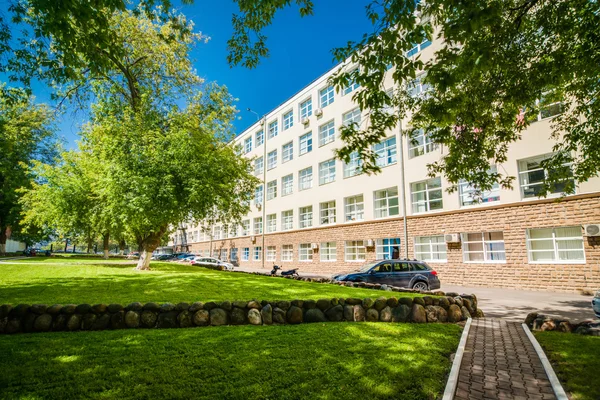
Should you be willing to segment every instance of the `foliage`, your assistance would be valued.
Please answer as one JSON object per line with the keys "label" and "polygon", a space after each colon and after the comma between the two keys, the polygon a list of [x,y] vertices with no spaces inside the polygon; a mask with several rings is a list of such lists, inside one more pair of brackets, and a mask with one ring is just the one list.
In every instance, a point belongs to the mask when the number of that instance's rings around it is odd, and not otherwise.
{"label": "foliage", "polygon": [[[520,139],[536,114],[556,100],[563,102],[563,112],[552,120],[555,156],[543,165],[553,172],[544,186],[546,191],[558,183],[566,185],[566,193],[573,189],[570,171],[564,164],[573,160],[573,175],[576,181],[584,181],[598,174],[600,162],[600,104],[597,100],[600,87],[600,3],[586,0],[525,0],[462,2],[443,0],[416,2],[412,0],[371,1],[365,12],[375,28],[357,41],[350,41],[345,47],[333,50],[335,58],[343,64],[332,80],[339,90],[354,80],[363,87],[352,96],[362,108],[370,113],[367,127],[351,126],[342,128],[341,136],[347,142],[336,154],[347,162],[353,152],[358,152],[367,173],[379,171],[371,146],[384,138],[400,119],[411,117],[410,128],[402,127],[408,136],[415,129],[425,129],[433,140],[448,150],[441,160],[428,166],[430,175],[444,174],[455,190],[460,179],[464,179],[482,191],[490,189],[496,181],[509,188],[515,178],[498,172],[488,173],[490,166],[506,161],[509,145]],[[259,57],[267,55],[261,30],[272,21],[273,7],[283,9],[290,2],[268,3],[252,0],[239,2],[241,15],[234,18],[234,40],[240,40],[241,46],[231,48],[230,63],[255,67]],[[417,44],[438,37],[445,39],[442,47],[426,62],[407,52]],[[420,74],[432,89],[426,97],[409,97],[412,80]],[[383,84],[388,73],[393,76],[394,90],[388,94]],[[264,13],[269,16],[262,25],[254,21]],[[257,36],[256,43],[248,42],[251,34]],[[307,8],[301,15],[312,14],[312,8]],[[388,113],[389,106],[395,107],[396,113]],[[247,58],[240,56],[240,51],[248,54]]]}

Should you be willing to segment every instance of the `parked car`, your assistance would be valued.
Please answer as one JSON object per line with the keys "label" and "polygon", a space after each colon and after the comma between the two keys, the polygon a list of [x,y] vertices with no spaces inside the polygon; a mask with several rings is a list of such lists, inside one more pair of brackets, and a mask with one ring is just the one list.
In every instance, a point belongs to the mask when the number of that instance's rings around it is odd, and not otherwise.
{"label": "parked car", "polygon": [[172,254],[158,254],[160,255],[156,255],[151,258],[152,260],[161,261],[165,261],[174,259],[176,256]]}
{"label": "parked car", "polygon": [[595,296],[592,300],[592,304],[593,310],[597,318],[600,318],[600,290],[598,290],[595,295]]}
{"label": "parked car", "polygon": [[176,259],[179,260],[183,260],[190,257],[195,257],[195,255],[191,253],[177,253],[176,255]]}
{"label": "parked car", "polygon": [[217,266],[222,266],[227,270],[232,270],[234,269],[234,265],[228,262],[223,261],[212,257],[195,257],[191,262],[192,265],[208,266],[219,267]]}
{"label": "parked car", "polygon": [[420,290],[431,290],[438,289],[442,286],[437,276],[437,272],[424,262],[415,260],[379,260],[366,264],[358,270],[354,272],[334,276],[334,279],[339,281],[360,282],[380,284],[384,284],[393,286],[410,288]]}

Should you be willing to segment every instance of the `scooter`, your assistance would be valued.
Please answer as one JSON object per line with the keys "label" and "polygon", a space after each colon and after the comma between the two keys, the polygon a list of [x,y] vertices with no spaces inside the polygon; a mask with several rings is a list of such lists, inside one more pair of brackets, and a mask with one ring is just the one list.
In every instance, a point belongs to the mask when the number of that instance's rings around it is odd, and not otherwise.
{"label": "scooter", "polygon": [[[281,276],[299,276],[298,272],[296,271],[299,269],[295,268],[297,269],[293,269],[286,271],[281,271]],[[273,276],[277,275],[277,271],[281,269],[279,266],[275,265],[273,265],[273,269],[271,271],[271,276]]]}

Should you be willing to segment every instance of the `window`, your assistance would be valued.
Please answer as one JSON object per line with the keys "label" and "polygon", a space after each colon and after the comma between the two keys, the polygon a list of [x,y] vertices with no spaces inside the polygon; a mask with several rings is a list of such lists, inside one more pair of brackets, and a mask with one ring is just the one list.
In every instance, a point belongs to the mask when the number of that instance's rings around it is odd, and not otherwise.
{"label": "window", "polygon": [[[519,173],[519,178],[522,198],[527,198],[538,197],[543,194],[545,181],[551,177],[556,177],[567,176],[571,177],[570,181],[574,184],[572,177],[571,163],[562,164],[565,170],[550,170],[543,167],[542,162],[552,157],[552,154],[548,154],[518,161]],[[551,194],[560,194],[564,193],[566,186],[566,182],[557,182],[549,188]]]}
{"label": "window", "polygon": [[397,161],[396,136],[388,138],[377,144],[372,147],[377,156],[376,164],[380,167],[384,167],[396,163]]}
{"label": "window", "polygon": [[364,199],[362,194],[360,195],[345,198],[345,222],[358,221],[362,221],[364,218]]}
{"label": "window", "polygon": [[289,210],[287,211],[283,211],[281,214],[282,219],[281,226],[282,231],[294,229],[293,228],[293,210]]}
{"label": "window", "polygon": [[399,189],[396,187],[386,189],[377,191],[374,192],[374,210],[375,218],[383,218],[388,217],[395,216],[399,215],[398,190]]}
{"label": "window", "polygon": [[290,111],[284,114],[283,117],[283,129],[284,131],[292,127],[294,122],[293,119],[293,110],[290,110]]}
{"label": "window", "polygon": [[334,103],[334,88],[333,86],[329,86],[319,91],[320,107],[323,108],[330,104]]}
{"label": "window", "polygon": [[337,259],[337,255],[336,242],[321,242],[319,251],[320,255],[320,260],[323,261],[336,261]]}
{"label": "window", "polygon": [[407,58],[413,56],[417,54],[424,49],[430,46],[431,45],[431,41],[429,39],[425,39],[422,43],[414,45],[414,47],[409,50],[406,54]]}
{"label": "window", "polygon": [[561,98],[555,93],[551,92],[544,93],[540,99],[536,100],[537,112],[529,112],[525,111],[526,118],[530,123],[553,117],[562,113],[563,113],[565,108]]}
{"label": "window", "polygon": [[260,246],[256,246],[258,247],[254,247],[253,258],[254,261],[261,261],[262,257],[262,247]]}
{"label": "window", "polygon": [[300,112],[300,119],[307,118],[312,115],[312,98],[309,98],[300,104],[299,110]]}
{"label": "window", "polygon": [[266,258],[265,256],[266,261],[276,261],[276,246],[267,246],[266,253]]}
{"label": "window", "polygon": [[313,259],[313,251],[312,247],[310,243],[303,243],[299,245],[299,261],[312,261]]}
{"label": "window", "polygon": [[437,177],[424,181],[413,183],[411,183],[411,196],[413,213],[425,212],[435,210],[439,210],[443,208],[441,178]]}
{"label": "window", "polygon": [[213,240],[220,240],[221,238],[221,228],[220,226],[216,226],[214,227]]}
{"label": "window", "polygon": [[256,217],[258,218],[254,218],[254,233],[255,235],[260,234],[262,234],[263,230],[263,224],[262,217]]}
{"label": "window", "polygon": [[360,261],[365,261],[366,257],[366,249],[363,241],[345,241],[345,261],[353,262]]}
{"label": "window", "polygon": [[255,194],[254,201],[255,205],[258,205],[263,203],[263,185],[259,185],[255,190]]}
{"label": "window", "polygon": [[308,132],[300,137],[299,140],[299,154],[302,155],[312,151],[312,132]]}
{"label": "window", "polygon": [[249,153],[252,149],[252,137],[249,137],[245,139],[244,143],[244,147],[245,153]]}
{"label": "window", "polygon": [[467,262],[506,262],[504,241],[503,236],[503,232],[483,232],[481,233],[470,233],[462,234],[462,242],[464,261]]}
{"label": "window", "polygon": [[435,235],[437,236],[415,237],[414,241],[415,245],[415,257],[419,260],[426,261],[443,262],[447,261],[447,247],[443,235]]}
{"label": "window", "polygon": [[320,217],[321,225],[325,225],[332,224],[336,223],[336,201],[334,200],[332,201],[324,202],[320,203]]}
{"label": "window", "polygon": [[284,196],[288,195],[292,193],[293,193],[293,174],[289,174],[289,175],[282,177],[282,190],[281,195]]}
{"label": "window", "polygon": [[228,237],[228,228],[227,226],[223,226],[222,229],[222,233],[221,235],[222,239],[227,239]]}
{"label": "window", "polygon": [[238,248],[232,248],[230,253],[231,261],[237,261],[238,259]]}
{"label": "window", "polygon": [[376,259],[396,259],[400,258],[400,243],[401,243],[399,238],[386,238],[382,239],[376,239]]}
{"label": "window", "polygon": [[238,226],[239,225],[235,224],[230,227],[230,231],[229,236],[232,238],[237,237],[238,231]]}
{"label": "window", "polygon": [[543,228],[539,229],[527,229],[527,243],[529,262],[536,263],[580,263],[585,262],[585,256],[581,226],[575,226],[573,227]]}
{"label": "window", "polygon": [[277,136],[278,134],[278,121],[276,120],[269,123],[268,128],[268,139],[271,139]]}
{"label": "window", "polygon": [[309,167],[300,171],[299,172],[299,191],[309,189],[312,187],[312,167]]}
{"label": "window", "polygon": [[[486,203],[500,200],[500,188],[498,183],[496,182],[490,191],[481,192],[474,186],[463,180],[459,181],[459,193],[461,206],[468,206],[480,203]],[[496,173],[497,171],[496,166],[492,166],[488,173]]]}
{"label": "window", "polygon": [[429,153],[437,149],[437,145],[433,142],[429,135],[425,133],[424,129],[418,129],[412,131],[409,137],[409,158],[413,158],[424,154]]}
{"label": "window", "polygon": [[352,124],[360,125],[361,119],[361,112],[359,108],[358,107],[344,114],[343,115],[342,122],[344,126],[348,126]]}
{"label": "window", "polygon": [[227,253],[228,253],[227,249],[221,249],[220,252],[219,259],[223,261],[226,261],[227,259]]}
{"label": "window", "polygon": [[254,172],[255,176],[258,176],[263,174],[264,166],[264,160],[262,156],[256,159],[255,158],[254,167]]}
{"label": "window", "polygon": [[277,150],[272,150],[274,151],[269,152],[267,156],[267,166],[268,170],[275,168],[277,165]]}
{"label": "window", "polygon": [[267,201],[270,200],[271,200],[277,197],[277,180],[274,180],[267,183]]}
{"label": "window", "polygon": [[362,173],[362,166],[363,162],[360,158],[358,152],[353,152],[350,156],[350,160],[348,163],[344,163],[344,178],[348,178]]}
{"label": "window", "polygon": [[260,131],[258,131],[255,135],[255,141],[257,148],[260,144],[261,146],[264,142],[264,131],[262,130]]}
{"label": "window", "polygon": [[242,221],[242,232],[241,236],[245,236],[249,235],[250,231],[250,220],[246,220]]}
{"label": "window", "polygon": [[266,216],[267,225],[266,227],[267,233],[271,233],[276,231],[276,221],[277,217],[276,214],[270,214]]}
{"label": "window", "polygon": [[310,227],[312,226],[313,208],[312,206],[307,206],[305,207],[301,207],[299,210],[299,228],[305,228]]}
{"label": "window", "polygon": [[293,261],[293,245],[282,245],[281,248],[281,260],[282,262],[287,261]]}
{"label": "window", "polygon": [[319,146],[322,146],[332,142],[335,140],[335,129],[334,120],[332,120],[327,123],[320,126],[319,129]]}
{"label": "window", "polygon": [[[360,85],[354,80],[356,79],[351,78],[348,83],[348,86],[344,87],[342,91],[343,95],[347,95],[349,94],[360,87]],[[350,74],[354,74],[358,72],[355,69],[354,71],[350,71]]]}
{"label": "window", "polygon": [[250,249],[247,247],[242,249],[242,261],[248,261],[249,259]]}
{"label": "window", "polygon": [[289,143],[283,145],[282,148],[282,163],[284,163],[293,159],[293,142],[289,142]]}
{"label": "window", "polygon": [[335,180],[335,159],[331,159],[323,162],[319,164],[319,185],[322,185],[336,181]]}
{"label": "window", "polygon": [[410,82],[408,86],[409,95],[414,98],[419,97],[425,97],[427,93],[431,88],[430,85],[424,82],[425,75],[424,74],[417,77]]}

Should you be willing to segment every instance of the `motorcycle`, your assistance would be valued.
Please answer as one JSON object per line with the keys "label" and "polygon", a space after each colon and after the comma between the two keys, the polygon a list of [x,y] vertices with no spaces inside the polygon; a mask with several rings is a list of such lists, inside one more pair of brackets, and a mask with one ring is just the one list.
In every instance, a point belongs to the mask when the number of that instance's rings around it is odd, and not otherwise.
{"label": "motorcycle", "polygon": [[[285,271],[281,271],[281,276],[299,276],[297,267],[296,269],[293,269]],[[273,265],[273,269],[271,271],[271,276],[275,276],[277,275],[277,271],[281,269],[279,266],[275,265]]]}

